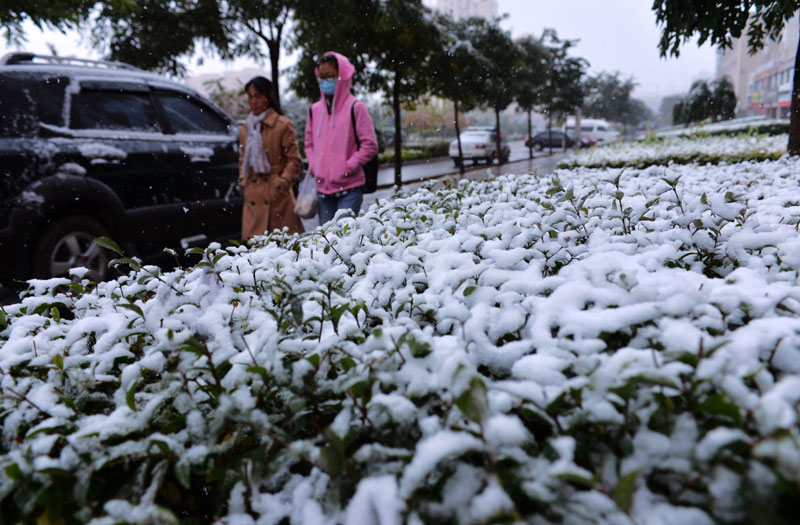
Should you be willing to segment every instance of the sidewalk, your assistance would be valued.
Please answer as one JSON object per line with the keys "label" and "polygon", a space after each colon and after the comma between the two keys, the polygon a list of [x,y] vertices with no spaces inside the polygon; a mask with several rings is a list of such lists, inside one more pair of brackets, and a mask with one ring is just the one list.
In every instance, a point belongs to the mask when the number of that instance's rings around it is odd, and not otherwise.
{"label": "sidewalk", "polygon": [[[511,162],[501,165],[484,166],[467,168],[463,179],[472,180],[479,180],[487,178],[490,172],[495,176],[501,175],[524,174],[533,172],[541,174],[549,174],[554,170],[559,161],[563,159],[569,153],[554,152],[553,156],[543,156],[532,159],[525,159]],[[366,195],[365,194],[361,209],[366,210],[378,199],[384,200],[389,199],[398,194],[411,192],[431,181],[436,181],[442,184],[448,179],[454,182],[461,179],[458,169],[452,168],[455,170],[407,183],[399,188],[392,186],[381,186],[375,193]],[[302,220],[306,231],[311,231],[319,225],[318,217],[312,219]]]}

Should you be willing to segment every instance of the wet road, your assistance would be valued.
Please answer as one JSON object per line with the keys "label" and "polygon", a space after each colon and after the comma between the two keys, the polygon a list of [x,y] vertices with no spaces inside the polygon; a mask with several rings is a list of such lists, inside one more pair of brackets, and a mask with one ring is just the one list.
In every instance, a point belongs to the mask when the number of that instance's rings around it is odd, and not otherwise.
{"label": "wet road", "polygon": [[[457,168],[449,157],[445,157],[404,165],[402,173],[404,183],[441,176],[445,174],[459,172]],[[509,142],[510,150],[510,163],[529,158],[529,153],[522,140]],[[394,185],[394,166],[384,166],[379,170],[378,179],[379,187],[390,186]],[[481,163],[474,165],[468,160],[465,167],[469,170],[475,168],[484,169],[488,165]],[[534,152],[535,157],[547,156],[547,151],[538,153]]]}

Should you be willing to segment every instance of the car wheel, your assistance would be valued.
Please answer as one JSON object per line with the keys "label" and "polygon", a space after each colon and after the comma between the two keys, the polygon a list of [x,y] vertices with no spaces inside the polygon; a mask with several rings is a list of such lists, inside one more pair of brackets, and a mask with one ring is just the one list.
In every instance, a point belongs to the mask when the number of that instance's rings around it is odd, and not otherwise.
{"label": "car wheel", "polygon": [[89,271],[85,277],[96,282],[104,280],[109,276],[108,260],[105,251],[93,242],[98,237],[108,235],[107,231],[98,223],[90,218],[82,216],[73,216],[56,220],[45,231],[35,250],[33,267],[36,278],[69,277],[69,269],[76,267],[86,267]]}
{"label": "car wheel", "polygon": [[541,152],[543,149],[543,144],[540,142],[535,142],[534,145],[534,150],[538,152]]}
{"label": "car wheel", "polygon": [[454,158],[452,159],[455,166],[456,167],[460,167],[461,165],[461,163],[459,159],[458,158]]}

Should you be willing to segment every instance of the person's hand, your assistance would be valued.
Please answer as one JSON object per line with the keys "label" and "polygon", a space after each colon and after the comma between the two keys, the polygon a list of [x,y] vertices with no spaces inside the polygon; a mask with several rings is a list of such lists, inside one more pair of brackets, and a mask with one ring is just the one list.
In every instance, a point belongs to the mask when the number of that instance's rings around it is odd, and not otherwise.
{"label": "person's hand", "polygon": [[281,176],[279,176],[277,185],[279,190],[284,191],[284,192],[288,191],[290,185],[288,180]]}

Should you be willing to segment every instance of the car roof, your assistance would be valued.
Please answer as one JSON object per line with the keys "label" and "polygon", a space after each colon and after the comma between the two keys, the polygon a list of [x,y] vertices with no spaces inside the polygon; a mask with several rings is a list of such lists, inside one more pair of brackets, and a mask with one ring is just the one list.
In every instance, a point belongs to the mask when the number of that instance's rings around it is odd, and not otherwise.
{"label": "car roof", "polygon": [[67,57],[56,57],[17,52],[8,54],[0,58],[0,73],[28,73],[36,76],[59,75],[84,80],[143,82],[154,87],[162,87],[180,90],[194,94],[198,93],[184,85],[156,74],[135,67],[125,63]]}

